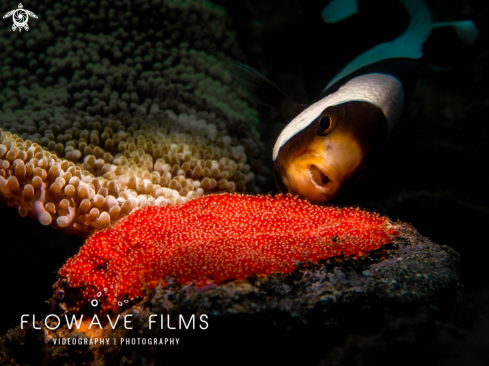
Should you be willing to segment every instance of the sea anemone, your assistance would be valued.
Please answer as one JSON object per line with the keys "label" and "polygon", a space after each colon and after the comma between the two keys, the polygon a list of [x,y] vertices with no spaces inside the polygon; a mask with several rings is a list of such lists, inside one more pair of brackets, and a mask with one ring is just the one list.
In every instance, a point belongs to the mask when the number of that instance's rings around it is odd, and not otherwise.
{"label": "sea anemone", "polygon": [[[139,2],[137,7],[126,1],[82,2],[31,2],[29,6],[38,16],[27,33],[13,32],[9,29],[0,30],[1,71],[0,76],[0,127],[6,132],[2,133],[0,199],[17,208],[22,216],[29,215],[42,223],[60,227],[65,231],[84,235],[96,228],[105,227],[136,207],[154,203],[161,197],[180,202],[197,197],[207,191],[258,192],[267,175],[259,158],[260,144],[253,125],[258,114],[246,103],[246,95],[222,66],[225,60],[242,58],[241,52],[229,27],[230,21],[223,9],[207,2],[193,1],[167,1]],[[31,181],[37,174],[43,183]],[[0,9],[8,9],[12,4],[1,4]],[[48,182],[43,178],[51,171]]]}

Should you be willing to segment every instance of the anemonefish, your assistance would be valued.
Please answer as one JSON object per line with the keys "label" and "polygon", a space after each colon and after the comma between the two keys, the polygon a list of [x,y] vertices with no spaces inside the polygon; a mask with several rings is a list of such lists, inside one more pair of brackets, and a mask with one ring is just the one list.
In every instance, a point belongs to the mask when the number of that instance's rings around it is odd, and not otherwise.
{"label": "anemonefish", "polygon": [[[281,190],[290,192],[314,202],[325,202],[333,200],[339,193],[348,189],[361,177],[375,152],[383,145],[398,123],[404,110],[408,99],[414,91],[420,60],[423,55],[423,45],[430,35],[434,27],[452,26],[459,33],[459,38],[470,44],[477,38],[477,27],[472,21],[437,24],[432,23],[429,8],[420,0],[399,0],[409,15],[409,23],[404,32],[391,41],[381,43],[361,54],[348,64],[328,83],[316,102],[308,106],[293,103],[269,81],[250,68],[243,65],[239,66],[238,78],[249,90],[270,96],[275,95],[276,103],[295,113],[295,117],[288,123],[279,136],[273,149],[273,159],[276,184]],[[335,23],[358,12],[356,0],[333,0],[321,11],[324,22]],[[250,83],[243,73],[253,76],[255,81]]]}

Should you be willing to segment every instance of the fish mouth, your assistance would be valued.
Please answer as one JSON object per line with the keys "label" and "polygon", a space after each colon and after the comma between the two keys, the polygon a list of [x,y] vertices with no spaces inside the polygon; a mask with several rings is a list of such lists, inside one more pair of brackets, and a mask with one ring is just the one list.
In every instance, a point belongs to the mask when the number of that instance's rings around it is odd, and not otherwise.
{"label": "fish mouth", "polygon": [[332,186],[333,182],[321,169],[314,165],[310,165],[308,168],[309,172],[312,182],[317,185],[319,189],[324,189],[329,187],[327,186]]}
{"label": "fish mouth", "polygon": [[303,156],[295,161],[287,168],[282,177],[282,181],[289,191],[313,202],[324,202],[332,200],[336,195],[342,185],[342,180],[336,170],[325,161],[315,154],[309,154],[309,156]]}

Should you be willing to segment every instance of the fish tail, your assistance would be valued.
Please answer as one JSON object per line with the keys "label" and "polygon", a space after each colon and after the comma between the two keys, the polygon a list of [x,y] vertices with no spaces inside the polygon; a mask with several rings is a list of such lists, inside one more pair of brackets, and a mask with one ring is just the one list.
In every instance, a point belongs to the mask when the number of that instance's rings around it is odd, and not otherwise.
{"label": "fish tail", "polygon": [[381,43],[373,47],[360,55],[349,63],[330,81],[325,90],[344,77],[369,64],[390,58],[409,58],[418,59],[422,57],[423,53],[422,48],[424,43],[431,33],[432,27],[431,14],[425,3],[421,0],[400,0],[406,9],[409,15],[409,23],[405,31],[399,36],[391,41]]}

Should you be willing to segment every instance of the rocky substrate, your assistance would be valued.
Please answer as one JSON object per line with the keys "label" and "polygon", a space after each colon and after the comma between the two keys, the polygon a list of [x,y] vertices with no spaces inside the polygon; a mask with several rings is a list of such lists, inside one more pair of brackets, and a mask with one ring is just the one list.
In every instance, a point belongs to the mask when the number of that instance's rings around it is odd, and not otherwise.
{"label": "rocky substrate", "polygon": [[[437,245],[421,235],[409,224],[400,223],[396,225],[400,235],[390,244],[361,258],[341,258],[326,260],[316,264],[301,264],[294,272],[263,277],[254,276],[245,281],[234,281],[197,288],[191,284],[182,286],[169,279],[169,285],[150,291],[141,301],[127,304],[121,316],[132,314],[131,320],[132,330],[124,329],[122,322],[114,330],[106,323],[101,331],[89,331],[83,325],[78,332],[65,327],[51,332],[44,323],[41,330],[34,330],[31,324],[13,329],[0,339],[0,358],[9,364],[137,365],[150,365],[176,361],[200,361],[211,360],[215,362],[253,361],[259,364],[270,362],[299,362],[306,364],[350,364],[348,349],[357,352],[363,342],[375,342],[376,337],[383,340],[378,347],[399,347],[399,338],[404,342],[431,327],[453,309],[460,285],[457,272],[459,254],[449,247]],[[53,346],[53,338],[70,338],[90,338],[103,337],[111,339],[109,346],[72,345]],[[120,339],[179,338],[178,346],[122,345]],[[58,289],[51,302],[56,305],[52,312],[61,316],[70,306],[70,292]],[[159,321],[149,329],[148,318],[153,314],[163,315],[165,320],[163,330]],[[180,314],[187,322],[195,315],[195,331],[178,325]],[[167,328],[166,317],[171,319],[176,330]],[[350,335],[360,331],[359,345]],[[203,314],[208,316],[205,323],[198,321]],[[232,351],[233,358],[227,358],[228,351]],[[368,347],[369,352],[375,352],[375,347]]]}

